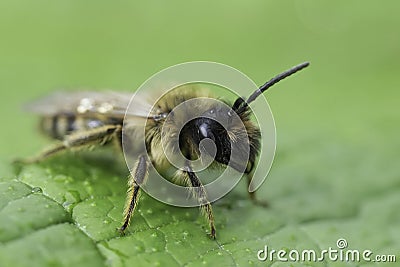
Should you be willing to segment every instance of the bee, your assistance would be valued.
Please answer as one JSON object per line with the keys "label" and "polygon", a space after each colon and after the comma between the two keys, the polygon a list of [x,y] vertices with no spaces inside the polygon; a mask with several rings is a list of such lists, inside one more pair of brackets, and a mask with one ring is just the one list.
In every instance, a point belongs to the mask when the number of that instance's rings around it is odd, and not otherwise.
{"label": "bee", "polygon": [[[203,97],[219,99],[209,91],[186,86],[182,86],[167,93],[157,100],[154,105],[144,98],[137,102],[133,112],[126,113],[132,93],[83,91],[77,92],[58,92],[28,105],[28,110],[41,116],[40,128],[44,133],[57,141],[36,156],[21,161],[27,163],[39,162],[65,151],[93,147],[107,144],[114,140],[122,149],[122,139],[128,140],[128,146],[135,147],[135,140],[144,140],[145,150],[135,152],[136,158],[136,163],[129,176],[126,202],[123,214],[123,222],[119,230],[122,234],[129,225],[134,211],[137,205],[141,188],[146,182],[150,167],[168,166],[168,160],[162,150],[161,131],[163,127],[167,129],[169,134],[178,138],[177,142],[167,139],[166,149],[180,151],[186,159],[184,168],[176,171],[175,180],[193,189],[193,195],[197,198],[201,210],[205,215],[209,225],[211,238],[216,239],[216,229],[212,207],[201,181],[191,165],[191,161],[199,158],[202,152],[211,153],[206,149],[201,150],[201,142],[205,139],[211,139],[215,145],[214,161],[217,166],[229,166],[247,176],[247,181],[249,186],[257,157],[260,152],[260,142],[261,134],[258,126],[251,118],[252,111],[249,105],[274,84],[308,66],[309,62],[303,62],[276,76],[257,89],[247,98],[240,97],[232,102],[221,100],[225,105],[205,102],[200,105],[192,105],[175,112],[174,108],[188,100]],[[232,155],[232,147],[237,147],[240,152],[243,147],[247,147],[249,151],[248,157],[242,157],[238,155]],[[201,114],[190,120],[181,128],[177,126],[177,121],[184,120],[192,113]],[[137,133],[135,121],[145,120],[145,133]],[[141,110],[143,105],[152,106],[150,114],[146,114]],[[256,198],[254,192],[249,192],[250,199],[256,203],[260,203]],[[226,125],[222,126],[219,121],[227,121]],[[167,120],[168,115],[173,115],[173,119]],[[232,113],[239,119],[232,119]],[[128,129],[122,132],[123,126]]]}

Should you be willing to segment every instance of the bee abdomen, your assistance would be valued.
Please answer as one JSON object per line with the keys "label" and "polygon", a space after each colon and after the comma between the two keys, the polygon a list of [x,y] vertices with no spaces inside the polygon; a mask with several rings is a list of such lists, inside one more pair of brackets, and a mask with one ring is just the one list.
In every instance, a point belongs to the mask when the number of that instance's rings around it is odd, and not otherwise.
{"label": "bee abdomen", "polygon": [[111,122],[106,122],[102,120],[93,118],[86,118],[81,116],[77,116],[73,114],[59,114],[49,117],[43,117],[40,124],[41,131],[46,135],[52,138],[56,139],[63,140],[65,136],[77,131],[87,130],[103,126]]}

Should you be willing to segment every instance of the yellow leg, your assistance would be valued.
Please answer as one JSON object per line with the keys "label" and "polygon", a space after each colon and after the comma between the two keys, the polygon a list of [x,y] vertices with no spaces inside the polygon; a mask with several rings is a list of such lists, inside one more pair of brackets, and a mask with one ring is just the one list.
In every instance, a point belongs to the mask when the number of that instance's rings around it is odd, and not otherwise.
{"label": "yellow leg", "polygon": [[57,143],[51,146],[43,151],[37,156],[31,158],[16,160],[16,162],[25,163],[34,163],[39,162],[59,153],[66,150],[85,147],[97,145],[101,145],[110,140],[121,132],[121,125],[106,125],[101,127],[85,131],[81,131],[73,133],[70,135],[66,136],[64,140]]}
{"label": "yellow leg", "polygon": [[216,237],[216,231],[214,223],[214,218],[211,203],[208,201],[205,189],[201,182],[197,176],[192,170],[189,165],[188,167],[187,165],[187,170],[182,173],[187,177],[185,177],[187,181],[193,189],[193,193],[197,198],[200,204],[200,208],[202,212],[206,217],[208,221],[210,228],[210,234],[211,238],[215,239]]}
{"label": "yellow leg", "polygon": [[146,156],[142,155],[138,159],[136,163],[135,170],[133,177],[131,173],[128,183],[128,189],[126,202],[124,212],[124,223],[119,229],[120,233],[124,233],[125,229],[128,227],[133,213],[137,205],[140,193],[140,186],[145,183],[148,175],[148,162]]}

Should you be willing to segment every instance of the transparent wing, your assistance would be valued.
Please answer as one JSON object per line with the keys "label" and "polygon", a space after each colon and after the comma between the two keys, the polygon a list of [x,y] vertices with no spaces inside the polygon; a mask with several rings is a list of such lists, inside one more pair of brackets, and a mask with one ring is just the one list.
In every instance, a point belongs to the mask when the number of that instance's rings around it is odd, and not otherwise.
{"label": "transparent wing", "polygon": [[[89,116],[94,115],[98,116],[102,114],[114,117],[124,117],[128,106],[134,93],[109,91],[102,92],[90,91],[79,91],[71,92],[59,91],[48,96],[37,100],[26,105],[25,110],[29,112],[45,116],[49,116],[63,113],[87,115]],[[151,110],[152,105],[148,102],[146,97],[135,97],[135,101],[131,103],[128,115],[126,116],[137,117],[147,117],[149,114],[148,110]]]}

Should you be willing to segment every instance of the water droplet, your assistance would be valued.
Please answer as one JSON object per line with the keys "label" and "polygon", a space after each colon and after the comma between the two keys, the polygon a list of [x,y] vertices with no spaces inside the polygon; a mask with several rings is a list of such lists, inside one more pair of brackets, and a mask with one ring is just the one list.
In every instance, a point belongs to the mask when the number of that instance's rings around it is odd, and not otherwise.
{"label": "water droplet", "polygon": [[46,203],[45,208],[49,208],[50,206],[51,205],[47,204]]}
{"label": "water droplet", "polygon": [[251,265],[253,265],[255,263],[251,260],[250,260],[247,262]]}
{"label": "water droplet", "polygon": [[62,206],[66,209],[67,209],[71,206],[71,202],[66,201],[62,203]]}
{"label": "water droplet", "polygon": [[95,201],[94,203],[93,201],[90,205],[91,207],[95,207],[96,205]]}
{"label": "water droplet", "polygon": [[153,251],[151,252],[157,252],[158,250],[158,249],[153,247],[151,250]]}
{"label": "water droplet", "polygon": [[156,232],[155,232],[150,235],[153,237],[157,237],[158,236]]}
{"label": "water droplet", "polygon": [[252,251],[248,248],[246,248],[245,250],[246,252],[250,252]]}
{"label": "water droplet", "polygon": [[238,239],[236,237],[232,237],[232,241],[236,241]]}
{"label": "water droplet", "polygon": [[207,261],[202,261],[203,266],[204,265],[207,265]]}
{"label": "water droplet", "polygon": [[110,221],[106,219],[104,220],[103,221],[104,224],[109,224],[110,222]]}
{"label": "water droplet", "polygon": [[224,254],[221,252],[216,253],[221,256]]}
{"label": "water droplet", "polygon": [[31,191],[33,193],[41,193],[44,191],[39,187],[33,187]]}
{"label": "water droplet", "polygon": [[10,191],[14,190],[14,187],[13,186],[9,186],[8,189]]}
{"label": "water droplet", "polygon": [[146,210],[147,214],[152,214],[153,213],[152,209],[148,209]]}
{"label": "water droplet", "polygon": [[73,203],[79,202],[81,200],[80,193],[78,191],[74,190],[70,190],[66,192],[64,198],[65,196],[65,201],[67,201]]}

